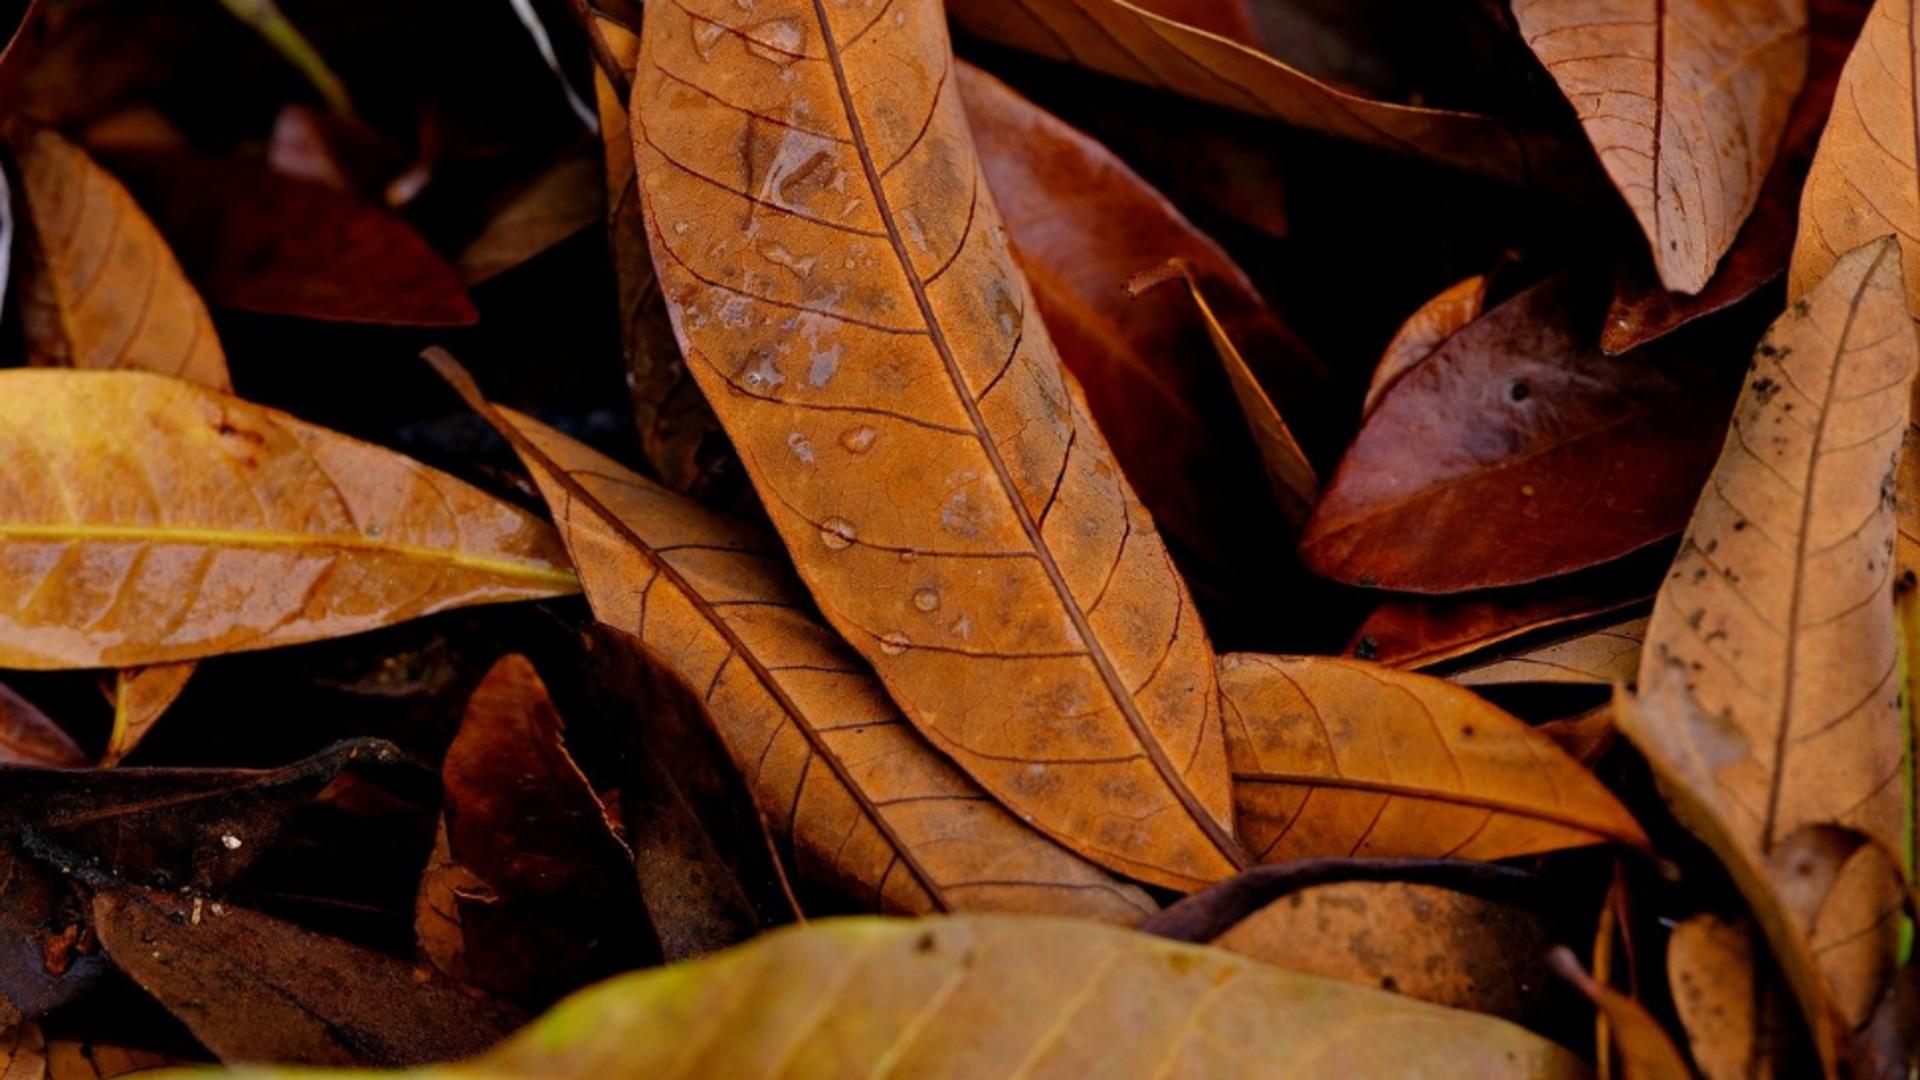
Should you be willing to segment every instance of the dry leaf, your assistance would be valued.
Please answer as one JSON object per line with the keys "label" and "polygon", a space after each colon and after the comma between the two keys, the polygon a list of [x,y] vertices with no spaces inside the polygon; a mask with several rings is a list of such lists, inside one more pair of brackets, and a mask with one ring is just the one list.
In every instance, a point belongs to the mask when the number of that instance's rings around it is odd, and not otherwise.
{"label": "dry leaf", "polygon": [[1614,842],[1643,847],[1648,843],[1632,817],[1602,785],[1548,739],[1468,691],[1437,679],[1352,660],[1234,654],[1220,660],[1241,829],[1250,848],[1264,863],[1327,855],[1438,857],[1492,860],[1567,847]]}
{"label": "dry leaf", "polygon": [[78,148],[50,130],[15,124],[9,131],[30,229],[20,297],[21,313],[32,363],[93,369],[131,368],[173,375],[222,390],[230,386],[224,354],[207,310],[162,237],[121,184]]}
{"label": "dry leaf", "polygon": [[[712,958],[615,980],[569,999],[513,1039],[474,1062],[434,1072],[436,1076],[477,1078],[647,1076],[848,1075],[859,1074],[1072,1077],[1135,1075],[1218,1076],[1277,1074],[1548,1080],[1586,1077],[1586,1068],[1566,1050],[1507,1022],[1272,967],[1234,954],[1079,922],[1003,916],[976,916],[912,922],[849,918],[781,932]],[[258,1067],[235,1075],[262,1080],[292,1073]],[[727,1026],[729,1017],[754,1017],[751,1025]]]}
{"label": "dry leaf", "polygon": [[578,588],[555,536],[539,521],[442,474],[385,450],[326,431],[273,410],[143,372],[0,371],[0,458],[37,461],[41,467],[0,475],[0,665],[40,669],[158,663],[352,633],[467,604],[563,594]]}
{"label": "dry leaf", "polygon": [[1447,678],[1466,687],[1524,683],[1560,683],[1602,685],[1631,682],[1639,670],[1640,652],[1649,618],[1638,616],[1589,629],[1570,637],[1504,655],[1452,671]]}
{"label": "dry leaf", "polygon": [[[586,151],[568,154],[536,175],[522,188],[512,194],[487,222],[481,232],[460,253],[454,264],[467,285],[475,285],[520,265],[600,221],[606,212],[602,157],[589,147]],[[610,144],[626,149],[619,137],[626,125],[608,129]]]}
{"label": "dry leaf", "polygon": [[1800,894],[1813,872],[1786,857],[1786,842],[1812,828],[1845,827],[1889,851],[1903,850],[1906,726],[1899,707],[1898,648],[1892,606],[1894,523],[1890,502],[1894,465],[1909,418],[1909,398],[1920,347],[1906,313],[1897,246],[1889,239],[1851,252],[1824,282],[1776,322],[1760,345],[1722,454],[1654,609],[1638,679],[1644,693],[1651,679],[1684,682],[1648,699],[1636,745],[1687,790],[1750,860],[1819,952],[1834,931],[1816,926],[1816,912],[1861,932],[1827,961],[1826,979],[1856,1010],[1871,1005],[1893,960],[1894,921],[1884,917],[1901,893],[1856,861],[1824,871],[1842,892]]}
{"label": "dry leaf", "polygon": [[1550,939],[1539,919],[1517,906],[1427,884],[1360,881],[1312,886],[1276,901],[1238,923],[1212,942],[1216,946],[1293,970],[1376,987],[1441,1005],[1521,1022],[1544,996],[1547,980],[1543,959]]}
{"label": "dry leaf", "polygon": [[1131,923],[1154,910],[1150,900],[1021,824],[930,749],[900,717],[871,672],[810,617],[774,543],[757,531],[652,485],[611,460],[528,418],[486,405],[463,373],[442,356],[434,363],[512,443],[545,495],[582,570],[587,596],[600,622],[637,637],[702,697],[714,724],[803,881],[819,881],[882,912],[1011,911],[1083,915]]}
{"label": "dry leaf", "polygon": [[1691,1080],[1692,1073],[1684,1057],[1660,1024],[1639,1001],[1592,979],[1566,947],[1556,947],[1549,955],[1555,971],[1574,985],[1591,1000],[1605,1018],[1611,1035],[1611,1050],[1616,1053],[1622,1080]]}
{"label": "dry leaf", "polygon": [[1325,83],[1260,51],[1154,13],[1124,0],[957,0],[952,17],[971,34],[1212,103],[1400,153],[1412,154],[1507,180],[1563,184],[1571,164],[1565,146],[1489,116],[1381,102]]}
{"label": "dry leaf", "polygon": [[0,683],[0,764],[35,765],[64,768],[82,767],[89,763],[86,754],[62,728],[37,707],[4,685]]}
{"label": "dry leaf", "polygon": [[1563,274],[1526,290],[1451,337],[1386,392],[1347,452],[1305,530],[1300,551],[1309,568],[1338,581],[1415,592],[1453,592],[1526,583],[1614,559],[1679,532],[1717,446],[1725,405],[1722,383],[1703,357],[1640,355],[1620,360],[1600,353],[1581,314],[1580,290]]}
{"label": "dry leaf", "polygon": [[[836,25],[822,8],[761,8],[748,23],[727,6],[659,9],[647,21],[634,95],[636,149],[653,254],[684,351],[827,620],[867,659],[913,723],[1001,801],[1081,854],[1141,879],[1188,890],[1230,873],[1245,861],[1231,834],[1231,800],[1207,637],[1155,531],[1063,376],[982,179],[956,93],[942,12],[932,0],[897,0],[884,12]],[[1068,713],[1072,726],[1038,723]]]}
{"label": "dry leaf", "polygon": [[1599,5],[1588,0],[1517,0],[1512,11],[1524,38],[1573,104],[1602,163],[1646,235],[1664,285],[1690,295],[1705,287],[1758,199],[1807,69],[1807,0],[1617,0]]}
{"label": "dry leaf", "polygon": [[1747,921],[1731,922],[1709,913],[1692,917],[1674,928],[1669,939],[1667,969],[1672,998],[1691,1048],[1693,1061],[1706,1080],[1770,1080],[1786,1063],[1783,1059],[1792,1021],[1772,974],[1757,970],[1756,959],[1760,941]]}
{"label": "dry leaf", "polygon": [[44,1080],[48,1076],[47,1045],[37,1024],[20,1024],[10,1030],[0,1030],[0,1080]]}
{"label": "dry leaf", "polygon": [[116,672],[112,699],[114,717],[100,765],[115,766],[139,745],[164,713],[178,698],[197,669],[197,662],[187,661],[124,669]]}

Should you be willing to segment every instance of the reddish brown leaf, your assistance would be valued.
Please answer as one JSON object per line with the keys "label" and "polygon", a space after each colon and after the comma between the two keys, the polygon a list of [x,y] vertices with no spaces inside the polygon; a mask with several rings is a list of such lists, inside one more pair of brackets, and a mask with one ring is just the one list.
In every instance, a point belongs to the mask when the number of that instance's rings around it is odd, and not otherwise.
{"label": "reddish brown leaf", "polygon": [[1411,369],[1431,354],[1451,336],[1480,317],[1484,310],[1488,281],[1486,275],[1475,275],[1448,287],[1407,318],[1388,344],[1376,366],[1362,409],[1363,417],[1371,414],[1384,394]]}
{"label": "reddish brown leaf", "polygon": [[4,685],[0,685],[0,764],[35,765],[64,768],[82,767],[89,763],[85,753],[62,728],[31,703]]}
{"label": "reddish brown leaf", "polygon": [[1368,586],[1427,593],[1455,592],[1525,583],[1609,561],[1679,532],[1721,441],[1727,397],[1701,365],[1680,357],[1607,358],[1584,335],[1578,292],[1560,275],[1519,294],[1449,339],[1386,394],[1346,454],[1308,525],[1299,550],[1310,568],[1336,580]]}

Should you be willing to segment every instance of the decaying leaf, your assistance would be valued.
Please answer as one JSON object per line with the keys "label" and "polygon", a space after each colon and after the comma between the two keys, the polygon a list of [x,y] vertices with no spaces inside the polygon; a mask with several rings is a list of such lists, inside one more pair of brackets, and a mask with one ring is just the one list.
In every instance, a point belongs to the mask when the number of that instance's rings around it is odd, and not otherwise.
{"label": "decaying leaf", "polygon": [[93,927],[118,966],[183,1021],[199,1041],[227,1061],[277,1060],[314,1065],[416,1065],[478,1053],[517,1025],[516,1015],[453,985],[435,972],[244,909],[158,890],[110,888],[99,893],[93,903]]}
{"label": "decaying leaf", "polygon": [[[691,1075],[843,1075],[884,1066],[897,1075],[1046,1076],[1152,1074],[1207,1076],[1273,1072],[1359,1076],[1422,1074],[1466,1078],[1573,1078],[1587,1075],[1583,1064],[1557,1045],[1504,1021],[1276,968],[1219,950],[1170,942],[1087,923],[1006,916],[976,916],[919,922],[846,919],[778,933],[718,956],[660,971],[627,976],[567,1000],[520,1035],[474,1062],[433,1072],[434,1076],[508,1078],[667,1074],[680,1069]],[[236,1074],[257,1079],[289,1074],[254,1068]],[[726,1026],[737,1015],[757,1018],[749,1027]]]}
{"label": "decaying leaf", "polygon": [[1574,635],[1456,669],[1447,676],[1453,681],[1464,686],[1483,686],[1521,683],[1571,683],[1603,686],[1631,682],[1639,669],[1640,653],[1648,622],[1647,616],[1637,616],[1584,630]]}
{"label": "decaying leaf", "polygon": [[[1890,491],[1920,347],[1906,312],[1897,245],[1890,239],[1859,248],[1836,264],[1831,275],[1776,323],[1760,346],[1725,445],[1647,628],[1639,684],[1663,683],[1628,736],[1686,794],[1738,850],[1719,854],[1760,868],[1742,888],[1763,888],[1822,959],[1824,980],[1857,1022],[1878,995],[1893,958],[1901,889],[1873,873],[1874,851],[1901,851],[1905,832],[1905,728],[1892,600],[1894,528]],[[1867,840],[1837,846],[1809,830],[1846,829]],[[1807,1010],[1824,1008],[1811,991],[1806,973],[1795,984]],[[1833,1036],[1811,1019],[1831,1061]],[[1770,925],[1776,953],[1787,953]]]}
{"label": "decaying leaf", "polygon": [[496,662],[472,695],[442,767],[446,864],[436,879],[454,876],[450,911],[428,902],[440,883],[423,879],[421,905],[456,920],[463,940],[464,963],[440,967],[500,999],[534,1009],[548,1004],[572,987],[635,965],[643,956],[635,944],[643,928],[634,917],[640,906],[631,852],[619,837],[605,807],[565,747],[563,722],[530,660],[512,653]]}
{"label": "decaying leaf", "polygon": [[[1105,865],[1155,883],[1190,889],[1230,873],[1246,859],[1231,834],[1231,799],[1207,637],[1156,533],[1063,375],[984,184],[953,83],[943,14],[932,0],[898,0],[886,9],[835,15],[791,3],[742,15],[717,3],[655,10],[646,21],[634,96],[636,152],[653,253],[683,350],[828,622],[870,663],[913,724],[998,798],[1055,838]],[[1072,726],[1038,722],[1065,714]]]}
{"label": "decaying leaf", "polygon": [[1785,1065],[1783,1058],[1791,1028],[1782,993],[1770,971],[1758,967],[1760,942],[1750,923],[1728,921],[1710,913],[1692,917],[1675,927],[1669,939],[1667,970],[1672,998],[1689,1043],[1694,1064],[1707,1080],[1767,1080]]}
{"label": "decaying leaf", "polygon": [[30,233],[21,281],[20,308],[33,363],[94,369],[129,368],[174,375],[222,390],[230,385],[224,353],[206,309],[159,232],[120,183],[79,148],[48,129],[15,125],[9,131]]}
{"label": "decaying leaf", "polygon": [[1417,155],[1507,180],[1561,182],[1568,167],[1565,150],[1553,140],[1487,116],[1375,100],[1321,81],[1262,52],[1121,0],[961,0],[953,5],[953,18],[971,34],[1226,107],[1294,124],[1391,151]]}
{"label": "decaying leaf", "polygon": [[1441,857],[1489,860],[1609,841],[1645,847],[1646,839],[1628,812],[1599,782],[1545,737],[1470,692],[1438,679],[1352,660],[1236,654],[1221,658],[1220,664],[1241,829],[1251,850],[1266,863],[1326,855]]}
{"label": "decaying leaf", "polygon": [[564,594],[578,587],[552,530],[525,514],[399,455],[190,384],[140,372],[0,371],[0,457],[39,465],[0,474],[0,666],[47,668],[158,663],[351,633],[464,604]]}
{"label": "decaying leaf", "polygon": [[1621,360],[1603,355],[1582,328],[1580,292],[1567,276],[1555,276],[1523,292],[1451,337],[1385,393],[1342,460],[1302,538],[1301,555],[1311,568],[1338,581],[1417,592],[1451,592],[1524,583],[1606,562],[1679,532],[1717,446],[1726,398],[1712,369],[1687,357],[1638,355]]}
{"label": "decaying leaf", "polygon": [[1540,920],[1520,907],[1431,885],[1392,881],[1337,883],[1310,887],[1278,900],[1229,928],[1213,945],[1296,971],[1377,987],[1444,1006],[1521,1021],[1546,997],[1547,972],[1543,960],[1550,939]]}
{"label": "decaying leaf", "polygon": [[1807,68],[1807,0],[1624,0],[1598,4],[1582,0],[1517,0],[1512,9],[1522,35],[1573,104],[1601,162],[1644,231],[1665,287],[1691,295],[1705,287],[1758,199]]}
{"label": "decaying leaf", "polygon": [[588,598],[600,622],[635,636],[701,695],[714,725],[803,881],[819,881],[882,912],[1007,911],[1085,915],[1129,924],[1152,912],[1152,901],[1023,825],[926,745],[890,702],[870,671],[811,618],[770,537],[637,477],[605,457],[524,416],[488,406],[462,372],[442,355],[434,363],[514,446],[554,510],[565,540],[579,561]]}

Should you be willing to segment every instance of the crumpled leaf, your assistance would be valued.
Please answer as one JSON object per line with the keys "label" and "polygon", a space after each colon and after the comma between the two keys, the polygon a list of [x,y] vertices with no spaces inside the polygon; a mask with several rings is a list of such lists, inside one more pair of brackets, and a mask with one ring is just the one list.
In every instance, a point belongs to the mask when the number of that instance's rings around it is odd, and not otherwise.
{"label": "crumpled leaf", "polygon": [[[445,865],[423,876],[420,908],[432,912],[428,893],[440,891],[440,880],[453,875],[450,914],[459,937],[423,936],[427,951],[439,969],[500,999],[529,1008],[544,1007],[568,990],[642,961],[635,915],[641,904],[631,852],[617,834],[608,811],[566,748],[563,722],[533,664],[518,653],[500,657],[473,692],[443,763]],[[452,955],[435,948],[436,941],[462,946]]]}
{"label": "crumpled leaf", "polygon": [[1573,165],[1564,145],[1490,116],[1382,102],[1321,81],[1262,52],[1119,0],[959,0],[951,6],[954,19],[970,34],[1226,107],[1278,120],[1387,150],[1430,158],[1444,164],[1516,182],[1540,180],[1551,185],[1564,185]]}
{"label": "crumpled leaf", "polygon": [[[1074,921],[1006,916],[976,916],[926,920],[840,919],[782,932],[708,959],[611,981],[571,998],[501,1047],[473,1062],[432,1072],[435,1077],[546,1078],[662,1075],[681,1068],[691,1075],[849,1075],[888,1065],[896,1075],[1100,1076],[1145,1073],[1162,1064],[1170,1076],[1217,1076],[1265,1073],[1496,1078],[1577,1078],[1587,1071],[1569,1052],[1508,1022],[1280,969],[1228,953]],[[256,1067],[232,1075],[258,1080],[292,1073]],[[752,1025],[725,1027],[727,1017],[755,1017]]]}
{"label": "crumpled leaf", "polygon": [[[1245,859],[1231,832],[1231,801],[1207,636],[1155,530],[1064,377],[982,179],[957,95],[947,90],[952,59],[941,11],[933,0],[899,0],[859,28],[794,2],[741,13],[713,2],[648,13],[631,118],[654,258],[687,361],[733,440],[775,525],[829,623],[870,663],[913,724],[995,796],[1051,836],[1105,866],[1169,887],[1190,889],[1233,872]],[[772,109],[798,126],[766,129],[754,114]],[[1065,712],[1077,717],[1071,727],[1037,722]],[[973,691],[958,709],[950,688],[963,683]]]}
{"label": "crumpled leaf", "polygon": [[428,358],[507,438],[535,478],[580,563],[589,602],[600,622],[636,637],[696,691],[802,881],[820,882],[882,912],[1009,911],[1079,915],[1132,924],[1153,911],[1152,901],[1021,823],[932,750],[900,716],[868,669],[810,616],[770,537],[651,484],[603,456],[520,414],[489,406],[451,358],[430,353]]}
{"label": "crumpled leaf", "polygon": [[157,663],[347,634],[466,604],[565,594],[578,587],[553,532],[532,517],[408,459],[240,400],[144,372],[0,371],[0,457],[41,465],[0,475],[0,666],[54,668]]}
{"label": "crumpled leaf", "polygon": [[1522,35],[1572,103],[1601,162],[1644,231],[1666,288],[1691,295],[1705,287],[1759,198],[1807,68],[1807,0],[1516,0],[1512,10]]}
{"label": "crumpled leaf", "polygon": [[[1822,284],[1780,318],[1760,345],[1727,442],[1655,606],[1640,667],[1643,722],[1622,728],[1663,775],[1670,798],[1676,785],[1725,838],[1716,853],[1759,868],[1741,882],[1764,925],[1763,902],[1783,908],[1824,969],[1795,978],[1804,1009],[1817,1011],[1830,994],[1856,1022],[1876,999],[1892,964],[1897,921],[1886,914],[1903,900],[1897,881],[1875,880],[1873,854],[1903,849],[1907,744],[1891,589],[1895,565],[1891,486],[1920,349],[1905,306],[1897,245],[1890,239],[1851,252]],[[1839,828],[1858,834],[1867,844],[1823,840],[1808,831]],[[1839,1050],[1816,1016],[1809,1020],[1829,1062]],[[1791,978],[1795,967],[1774,926],[1767,931]],[[1815,975],[1825,975],[1826,995],[1812,987]]]}
{"label": "crumpled leaf", "polygon": [[278,1060],[305,1064],[402,1066],[446,1060],[482,1051],[519,1024],[517,1015],[453,985],[438,973],[244,909],[163,891],[134,888],[105,888],[93,900],[92,923],[106,951],[126,974],[177,1016],[200,1041],[226,1061]]}
{"label": "crumpled leaf", "polygon": [[1526,583],[1614,559],[1679,532],[1716,450],[1727,398],[1704,357],[1638,355],[1621,360],[1603,355],[1592,343],[1575,283],[1561,274],[1524,291],[1452,336],[1395,384],[1368,418],[1330,482],[1303,535],[1300,552],[1310,569],[1341,582],[1424,593],[1453,592]]}
{"label": "crumpled leaf", "polygon": [[1248,846],[1264,863],[1331,855],[1434,857],[1493,860],[1554,849],[1610,842],[1646,847],[1646,838],[1624,807],[1600,783],[1544,736],[1466,690],[1441,680],[1347,659],[1232,654],[1219,660],[1241,828]]}
{"label": "crumpled leaf", "polygon": [[119,181],[76,146],[50,130],[14,123],[7,131],[18,173],[28,232],[19,302],[31,363],[91,369],[128,368],[173,375],[221,390],[230,386],[225,357],[207,310],[161,235]]}

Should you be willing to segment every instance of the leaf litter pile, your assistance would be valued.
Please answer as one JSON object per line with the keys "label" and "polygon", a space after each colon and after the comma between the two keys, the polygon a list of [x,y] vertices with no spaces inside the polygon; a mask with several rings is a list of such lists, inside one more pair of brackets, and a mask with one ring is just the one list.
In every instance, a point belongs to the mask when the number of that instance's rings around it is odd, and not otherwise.
{"label": "leaf litter pile", "polygon": [[0,82],[0,1080],[416,1069],[444,1077],[1018,1076],[1913,1077],[1920,1069],[1914,650],[1920,636],[1920,449],[1910,434],[1920,347],[1920,0],[651,0],[12,0]]}

